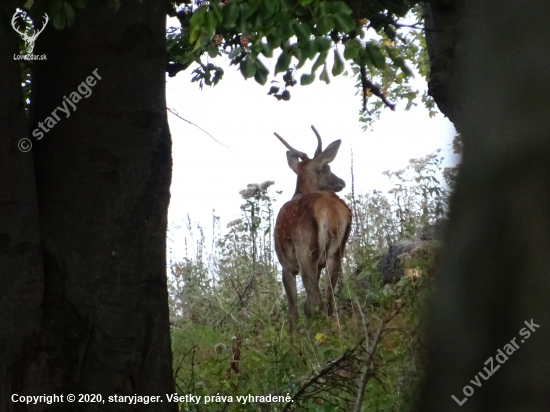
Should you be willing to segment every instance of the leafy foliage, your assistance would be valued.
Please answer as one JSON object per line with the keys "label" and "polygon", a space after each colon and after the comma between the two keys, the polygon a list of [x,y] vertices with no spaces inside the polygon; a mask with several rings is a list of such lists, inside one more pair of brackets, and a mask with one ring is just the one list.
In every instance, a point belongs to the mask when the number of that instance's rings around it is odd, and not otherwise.
{"label": "leafy foliage", "polygon": [[[169,289],[175,374],[178,394],[233,396],[233,402],[202,404],[180,403],[182,411],[293,411],[352,411],[363,375],[367,378],[362,410],[406,411],[411,404],[416,382],[422,369],[418,361],[418,324],[424,313],[424,303],[433,269],[437,245],[430,246],[413,255],[403,256],[402,264],[424,275],[418,277],[404,277],[396,285],[382,285],[377,267],[380,256],[392,242],[412,237],[424,226],[441,217],[447,208],[447,191],[440,182],[441,160],[435,153],[420,159],[412,159],[405,170],[386,174],[394,183],[394,189],[386,196],[379,192],[348,197],[354,216],[354,223],[344,262],[343,278],[335,290],[336,316],[330,320],[323,314],[307,322],[302,315],[298,334],[293,343],[287,333],[288,309],[271,243],[273,220],[272,203],[277,200],[268,193],[273,182],[249,185],[241,192],[244,202],[241,208],[241,217],[231,222],[225,235],[216,235],[211,252],[206,254],[204,231],[200,227],[193,256],[173,265]],[[236,396],[288,395],[291,403],[236,402]],[[187,229],[191,237],[194,227],[188,220]],[[453,177],[453,173],[447,170],[444,175]]]}
{"label": "leafy foliage", "polygon": [[79,9],[84,9],[87,4],[87,0],[61,0],[39,1],[29,0],[21,2],[20,8],[27,12],[35,22],[39,22],[45,12],[47,13],[53,25],[57,30],[61,30],[67,27],[71,27],[74,23]]}
{"label": "leafy foliage", "polygon": [[[419,0],[380,0],[369,2],[353,0],[340,1],[330,0],[276,0],[272,1],[250,0],[204,1],[177,0],[172,2],[168,14],[179,19],[181,26],[167,30],[168,72],[171,77],[195,63],[192,79],[202,87],[215,85],[223,78],[224,70],[216,64],[216,57],[224,55],[238,68],[245,79],[254,78],[260,85],[265,85],[271,75],[283,74],[281,86],[272,86],[268,92],[280,101],[291,99],[290,88],[299,83],[305,87],[318,79],[329,84],[332,76],[351,73],[357,80],[358,93],[363,101],[360,119],[365,129],[380,116],[383,107],[394,108],[396,101],[406,100],[405,110],[420,102],[428,108],[432,117],[435,113],[433,99],[426,94],[418,96],[419,92],[409,82],[415,71],[426,79],[429,75],[429,62],[421,24],[422,14]],[[80,9],[84,9],[88,0],[52,0],[45,2],[21,1],[21,7],[34,19],[39,19],[47,12],[55,28],[61,30],[72,26],[76,20]],[[120,0],[109,0],[114,12],[120,7]],[[272,73],[269,67],[271,58],[276,59]],[[403,19],[413,20],[412,24],[404,24]]]}
{"label": "leafy foliage", "polygon": [[[245,79],[253,78],[261,85],[266,85],[270,73],[268,59],[276,58],[273,74],[283,73],[284,89],[269,92],[279,99],[287,100],[291,97],[288,88],[295,85],[298,72],[310,61],[312,65],[310,70],[301,74],[299,80],[301,85],[310,85],[317,77],[328,84],[331,77],[345,73],[345,60],[350,61],[354,75],[359,74],[358,67],[365,70],[359,78],[365,100],[361,121],[368,123],[378,117],[382,105],[394,106],[387,100],[406,99],[410,108],[418,94],[408,83],[413,72],[409,65],[416,68],[421,76],[428,76],[428,63],[423,32],[415,29],[421,20],[421,10],[416,0],[341,1],[325,0],[242,0],[212,1],[196,0],[195,4],[179,1],[174,2],[171,14],[179,19],[182,27],[168,29],[168,57],[173,66],[172,75],[196,62],[200,67],[194,71],[193,81],[214,86],[222,77],[224,71],[209,60],[224,54],[237,66]],[[417,21],[407,26],[399,21],[406,16]],[[380,100],[369,102],[370,94],[376,95]],[[367,110],[368,101],[373,108]]]}

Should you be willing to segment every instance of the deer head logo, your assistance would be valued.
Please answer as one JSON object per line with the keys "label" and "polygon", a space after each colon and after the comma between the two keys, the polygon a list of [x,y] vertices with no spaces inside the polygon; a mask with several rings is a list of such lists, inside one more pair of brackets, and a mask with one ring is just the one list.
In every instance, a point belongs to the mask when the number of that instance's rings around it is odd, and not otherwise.
{"label": "deer head logo", "polygon": [[[20,34],[25,43],[25,47],[28,55],[33,53],[35,41],[40,33],[44,30],[49,20],[48,14],[45,14],[45,20],[41,29],[39,31],[36,27],[32,28],[34,26],[27,26],[28,16],[21,11],[16,11],[13,16],[11,22],[12,26],[16,32]],[[20,19],[24,22],[25,29],[21,30],[17,27],[18,19]]]}

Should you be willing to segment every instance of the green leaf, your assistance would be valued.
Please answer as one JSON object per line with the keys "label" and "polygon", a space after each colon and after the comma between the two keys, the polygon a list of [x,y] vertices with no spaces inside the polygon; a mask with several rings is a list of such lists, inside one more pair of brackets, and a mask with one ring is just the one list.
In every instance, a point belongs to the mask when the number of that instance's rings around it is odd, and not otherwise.
{"label": "green leaf", "polygon": [[260,53],[261,53],[263,49],[260,41],[257,41],[253,43],[251,47],[252,55],[253,53],[255,57],[256,56]]}
{"label": "green leaf", "polygon": [[264,56],[269,58],[273,57],[273,50],[269,45],[268,43],[262,43],[262,49],[261,51]]}
{"label": "green leaf", "polygon": [[260,2],[256,0],[257,1],[249,1],[246,3],[241,3],[240,8],[241,6],[241,18],[243,21],[247,21],[251,15],[252,16],[254,14],[260,5]]}
{"label": "green leaf", "polygon": [[341,74],[344,70],[344,62],[339,52],[335,49],[334,50],[334,64],[332,70],[332,75],[336,77],[337,76]]}
{"label": "green leaf", "polygon": [[382,52],[376,43],[368,43],[366,46],[365,50],[366,50],[369,56],[370,60],[375,67],[379,69],[383,69],[385,66],[385,58]]}
{"label": "green leaf", "polygon": [[190,21],[189,43],[195,43],[200,36],[201,32],[201,27],[203,23],[205,16],[207,10],[206,7],[201,7],[191,16]]}
{"label": "green leaf", "polygon": [[202,40],[200,36],[199,37],[195,43],[195,45],[192,51],[193,52],[194,52],[200,48],[202,44]]}
{"label": "green leaf", "polygon": [[358,41],[357,40],[353,40],[349,39],[345,44],[344,57],[346,60],[355,59],[359,53],[361,49],[361,47]]}
{"label": "green leaf", "polygon": [[269,47],[273,50],[277,48],[281,45],[281,38],[279,34],[277,33],[272,33],[266,37]]}
{"label": "green leaf", "polygon": [[395,39],[396,35],[395,31],[393,29],[390,25],[386,25],[384,28],[384,31],[386,35],[389,39],[393,41]]}
{"label": "green leaf", "polygon": [[325,64],[322,72],[319,78],[320,80],[325,82],[328,85],[330,83],[330,79],[328,73],[327,67],[326,64]]}
{"label": "green leaf", "polygon": [[87,1],[88,0],[72,0],[72,3],[74,7],[81,9],[86,7]]}
{"label": "green leaf", "polygon": [[69,3],[65,2],[64,5],[67,22],[67,26],[70,27],[71,27],[74,22],[76,15],[75,17],[75,12],[73,8]]}
{"label": "green leaf", "polygon": [[53,0],[48,3],[48,12],[50,15],[54,15],[61,11],[63,6],[64,0]]}
{"label": "green leaf", "polygon": [[263,12],[262,14],[267,18],[272,16],[275,12],[275,2],[273,1],[263,1],[262,4]]}
{"label": "green leaf", "polygon": [[410,77],[414,75],[413,74],[407,66],[404,59],[400,57],[395,57],[391,59],[397,67],[398,66],[402,71],[404,76]]}
{"label": "green leaf", "polygon": [[210,6],[210,10],[212,10],[216,15],[218,22],[222,22],[223,20],[223,15],[221,7],[215,2],[211,2]]}
{"label": "green leaf", "polygon": [[[387,45],[384,45],[386,52],[390,58],[397,67],[401,68],[402,71],[404,76],[409,77],[413,75],[412,73],[405,63],[405,60],[397,55],[397,51],[393,48]],[[422,75],[422,71],[423,69],[422,64],[418,64],[419,70],[419,71]],[[429,70],[429,65],[427,66],[428,70]]]}
{"label": "green leaf", "polygon": [[[305,62],[309,59],[308,58],[300,49],[299,56],[300,54],[300,58],[298,58],[298,63],[296,67],[296,69],[300,69],[304,66]],[[298,53],[295,53],[295,57],[296,55]]]}
{"label": "green leaf", "polygon": [[332,40],[328,37],[316,37],[314,41],[317,46],[317,50],[320,52],[324,52],[329,50],[332,44]]}
{"label": "green leaf", "polygon": [[312,68],[312,73],[314,73],[317,69],[319,67],[325,63],[328,52],[323,52],[321,53],[320,53]]}
{"label": "green leaf", "polygon": [[282,20],[282,22],[280,18],[279,30],[283,39],[288,39],[295,35],[293,27],[290,20],[286,19]]}
{"label": "green leaf", "polygon": [[292,23],[294,31],[299,41],[305,41],[309,39],[311,35],[311,31],[309,26],[305,23],[300,23],[296,20],[292,20],[294,21]]}
{"label": "green leaf", "polygon": [[307,59],[303,59],[302,55],[300,48],[296,47],[297,46],[292,46],[291,49],[291,53],[299,62],[303,60],[305,63],[305,61]]}
{"label": "green leaf", "polygon": [[61,10],[56,14],[54,15],[52,20],[53,24],[53,25],[57,30],[61,30],[65,27],[66,21],[66,17],[64,11],[65,10]]}
{"label": "green leaf", "polygon": [[309,74],[302,74],[300,81],[301,85],[305,86],[310,84],[314,81],[315,77],[315,74],[313,73]]}
{"label": "green leaf", "polygon": [[224,27],[229,28],[234,27],[237,19],[239,15],[240,9],[239,4],[237,4],[233,1],[228,1],[228,3],[224,6],[222,10]]}
{"label": "green leaf", "polygon": [[319,35],[323,35],[328,33],[334,26],[334,22],[331,16],[324,15],[320,17],[319,17],[316,22],[316,27],[318,34]]}
{"label": "green leaf", "polygon": [[207,49],[208,55],[212,58],[218,56],[218,52],[219,52],[218,48],[210,44]]}
{"label": "green leaf", "polygon": [[325,3],[325,12],[330,14],[334,14],[351,15],[352,11],[348,5],[342,1],[331,1]]}
{"label": "green leaf", "polygon": [[300,5],[305,6],[306,6],[313,2],[313,0],[300,0]]}
{"label": "green leaf", "polygon": [[317,53],[318,51],[318,46],[317,42],[313,41],[309,41],[304,43],[300,45],[299,46],[301,50],[302,54],[302,58],[313,59]]}
{"label": "green leaf", "polygon": [[349,33],[350,32],[356,28],[356,25],[354,21],[351,17],[345,15],[337,14],[332,16],[333,20],[334,20],[337,31],[345,33]]}
{"label": "green leaf", "polygon": [[212,11],[208,11],[205,15],[203,26],[206,30],[209,35],[210,35],[214,34],[218,20],[216,16],[216,13]]}
{"label": "green leaf", "polygon": [[275,75],[279,74],[278,73],[286,71],[290,65],[291,57],[290,53],[283,51],[280,55],[277,61],[275,68]]}
{"label": "green leaf", "polygon": [[353,59],[354,62],[361,67],[366,66],[372,63],[371,60],[370,56],[366,49],[360,48],[358,55]]}
{"label": "green leaf", "polygon": [[250,78],[254,76],[256,72],[256,67],[253,61],[247,55],[247,58],[243,59],[240,64],[240,70],[244,78],[246,79]]}

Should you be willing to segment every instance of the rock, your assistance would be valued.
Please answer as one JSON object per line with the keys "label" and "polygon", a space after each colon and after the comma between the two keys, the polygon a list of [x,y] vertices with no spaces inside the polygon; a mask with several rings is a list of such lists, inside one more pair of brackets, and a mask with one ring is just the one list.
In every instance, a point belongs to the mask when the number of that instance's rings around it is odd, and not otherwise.
{"label": "rock", "polygon": [[424,241],[433,240],[442,240],[446,223],[446,219],[439,219],[436,223],[430,224],[425,225],[420,231],[418,235],[419,239]]}
{"label": "rock", "polygon": [[388,251],[382,257],[379,263],[378,268],[381,274],[382,280],[384,284],[389,283],[393,283],[402,278],[405,274],[405,270],[407,269],[406,264],[403,260],[412,260],[412,258],[408,259],[406,255],[411,256],[411,252],[416,249],[423,246],[428,242],[420,240],[406,240],[390,245]]}

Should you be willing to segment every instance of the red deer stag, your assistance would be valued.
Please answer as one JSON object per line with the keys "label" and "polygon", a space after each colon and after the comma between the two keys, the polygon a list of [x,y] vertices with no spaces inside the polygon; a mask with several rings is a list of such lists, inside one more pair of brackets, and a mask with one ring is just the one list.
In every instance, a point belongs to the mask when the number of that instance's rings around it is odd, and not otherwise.
{"label": "red deer stag", "polygon": [[[334,160],[342,140],[333,141],[323,152],[321,138],[316,129],[312,127],[319,143],[312,160],[306,154],[295,149],[275,132],[275,136],[288,148],[287,155],[288,165],[297,175],[296,190],[292,199],[283,205],[278,215],[275,227],[275,249],[283,271],[282,276],[288,302],[290,329],[291,334],[295,332],[298,320],[296,276],[300,271],[307,296],[304,307],[306,317],[311,317],[319,306],[325,306],[328,314],[332,313],[333,291],[341,272],[341,263],[346,243],[350,232],[352,215],[348,206],[334,193],[342,190],[345,186],[345,182],[331,172],[329,164]],[[325,305],[321,305],[321,299],[319,289],[320,271],[326,267],[327,271],[325,279]]]}

